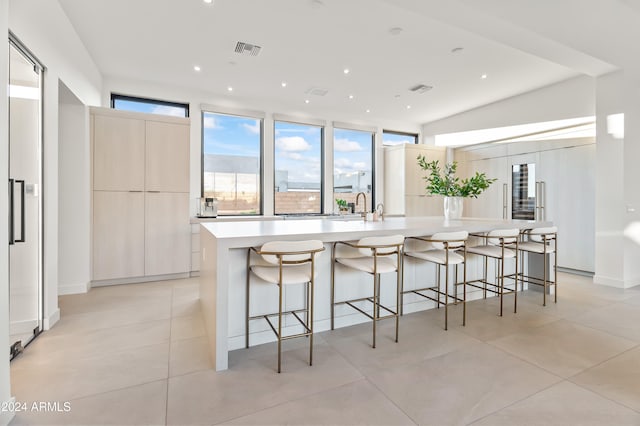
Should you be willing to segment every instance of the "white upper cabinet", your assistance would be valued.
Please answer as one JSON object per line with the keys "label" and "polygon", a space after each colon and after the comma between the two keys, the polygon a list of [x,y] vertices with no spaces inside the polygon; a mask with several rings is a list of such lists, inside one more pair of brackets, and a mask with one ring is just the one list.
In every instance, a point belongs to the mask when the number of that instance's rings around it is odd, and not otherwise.
{"label": "white upper cabinet", "polygon": [[151,121],[146,121],[146,179],[145,187],[146,191],[179,192],[189,192],[189,125]]}
{"label": "white upper cabinet", "polygon": [[95,115],[94,120],[94,150],[93,154],[94,160],[93,177],[94,181],[93,190],[119,191],[143,191],[145,187],[145,121],[102,115]]}

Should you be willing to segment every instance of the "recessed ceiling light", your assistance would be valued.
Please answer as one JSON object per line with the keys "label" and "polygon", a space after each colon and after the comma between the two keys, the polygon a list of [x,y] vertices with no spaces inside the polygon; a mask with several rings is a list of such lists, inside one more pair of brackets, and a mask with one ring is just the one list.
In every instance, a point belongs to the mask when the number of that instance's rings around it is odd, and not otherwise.
{"label": "recessed ceiling light", "polygon": [[203,3],[212,4],[213,2],[213,0],[202,0],[205,2]]}
{"label": "recessed ceiling light", "polygon": [[349,74],[350,71],[349,68],[345,68],[343,71],[344,74]]}
{"label": "recessed ceiling light", "polygon": [[399,27],[394,27],[389,29],[389,33],[394,36],[396,36],[400,34],[403,30],[403,28]]}
{"label": "recessed ceiling light", "polygon": [[287,82],[283,81],[281,84],[282,87],[286,87],[287,86]]}
{"label": "recessed ceiling light", "polygon": [[306,99],[305,102],[307,104],[311,103],[310,102],[309,99]]}
{"label": "recessed ceiling light", "polygon": [[228,85],[227,89],[229,92],[233,91],[233,87],[229,86]]}
{"label": "recessed ceiling light", "polygon": [[462,47],[456,47],[452,49],[451,48],[451,53],[460,53],[465,49]]}
{"label": "recessed ceiling light", "polygon": [[354,97],[355,96],[351,94],[347,97],[350,99],[353,99]]}
{"label": "recessed ceiling light", "polygon": [[196,65],[193,67],[194,71],[198,71],[197,72],[201,71],[201,67]]}
{"label": "recessed ceiling light", "polygon": [[411,109],[411,105],[407,105],[406,107],[407,109]]}
{"label": "recessed ceiling light", "polygon": [[487,74],[482,74],[481,77],[481,79],[486,79],[487,78]]}
{"label": "recessed ceiling light", "polygon": [[366,113],[370,113],[370,109],[366,109]]}

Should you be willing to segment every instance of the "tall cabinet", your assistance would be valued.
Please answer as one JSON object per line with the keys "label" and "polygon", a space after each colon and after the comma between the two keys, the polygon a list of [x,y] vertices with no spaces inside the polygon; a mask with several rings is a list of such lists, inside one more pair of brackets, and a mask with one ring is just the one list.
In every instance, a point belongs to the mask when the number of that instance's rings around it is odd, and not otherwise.
{"label": "tall cabinet", "polygon": [[93,202],[92,207],[92,278],[94,282],[107,281],[131,281],[142,280],[147,277],[168,276],[188,273],[190,268],[189,179],[189,119],[119,111],[103,108],[91,108]]}
{"label": "tall cabinet", "polygon": [[419,144],[403,144],[384,148],[384,214],[412,216],[437,216],[443,214],[443,203],[441,197],[427,195],[425,190],[426,182],[423,178],[427,174],[417,165],[417,157],[422,154],[430,161],[439,160],[442,165],[445,161],[445,148]]}

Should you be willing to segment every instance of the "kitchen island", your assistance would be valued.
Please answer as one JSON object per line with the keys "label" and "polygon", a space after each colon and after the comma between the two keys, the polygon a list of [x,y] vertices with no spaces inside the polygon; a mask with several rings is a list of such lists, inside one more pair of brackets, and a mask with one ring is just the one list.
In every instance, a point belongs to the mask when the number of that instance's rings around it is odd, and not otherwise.
{"label": "kitchen island", "polygon": [[[316,239],[324,241],[326,250],[317,260],[318,275],[316,279],[314,332],[329,330],[331,242],[357,240],[366,236],[402,234],[406,237],[430,235],[437,232],[465,230],[471,233],[510,228],[528,229],[536,227],[551,226],[551,222],[515,220],[463,218],[459,220],[445,221],[443,217],[397,217],[369,223],[360,219],[325,218],[308,220],[215,222],[201,223],[201,258],[200,299],[212,361],[218,371],[228,369],[228,351],[244,347],[245,314],[245,290],[248,247],[259,246],[269,241]],[[272,286],[258,286],[251,294],[252,314],[276,311],[276,292]],[[343,294],[336,294],[336,301],[354,294],[371,292],[371,278],[365,275],[339,270],[339,280],[349,279],[350,284]],[[266,324],[255,324],[251,330],[251,345],[274,340],[274,336]],[[363,322],[364,316],[350,312],[336,309],[336,326],[340,327]],[[391,286],[384,283],[395,281],[395,277],[383,276],[381,284],[381,298],[396,301]],[[405,289],[413,288],[416,275],[414,265],[410,265],[405,271]],[[294,305],[302,300],[304,294],[296,294],[292,287],[286,297],[286,303]],[[406,309],[411,300],[405,302],[404,313],[432,307],[424,302],[414,303],[412,309]],[[475,268],[469,263],[469,280],[477,277]],[[426,275],[420,271],[421,278]]]}

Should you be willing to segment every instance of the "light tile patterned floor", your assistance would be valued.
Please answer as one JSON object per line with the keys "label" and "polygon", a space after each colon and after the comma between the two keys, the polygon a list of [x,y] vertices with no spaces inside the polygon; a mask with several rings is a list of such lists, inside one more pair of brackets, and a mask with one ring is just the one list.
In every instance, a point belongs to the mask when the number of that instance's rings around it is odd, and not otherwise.
{"label": "light tile patterned floor", "polygon": [[594,285],[589,278],[561,273],[559,303],[541,307],[541,293],[531,292],[520,293],[518,313],[498,317],[496,298],[468,303],[468,326],[458,325],[459,308],[452,308],[448,332],[442,329],[442,311],[432,310],[403,316],[399,343],[393,343],[393,324],[381,323],[378,349],[370,349],[371,326],[367,324],[317,334],[313,368],[306,365],[307,349],[305,338],[285,342],[282,374],[275,373],[275,344],[269,344],[232,352],[229,371],[216,373],[210,365],[198,299],[198,278],[93,289],[89,294],[60,297],[62,319],[53,329],[40,336],[11,366],[12,392],[19,402],[48,401],[71,402],[70,412],[19,412],[11,425],[44,424],[183,424],[301,424],[568,425],[640,425],[640,288],[623,291]]}

